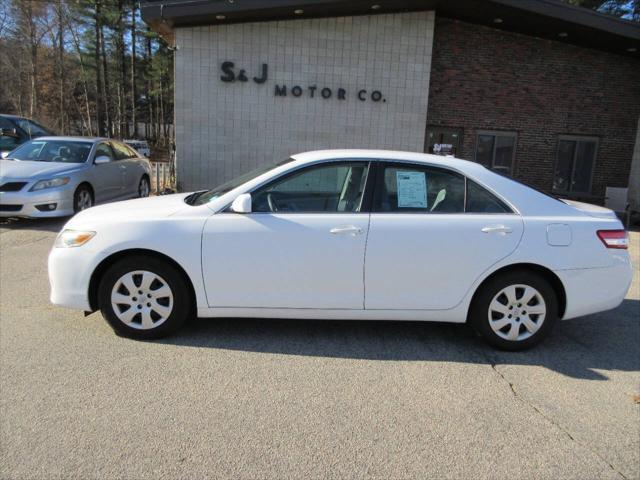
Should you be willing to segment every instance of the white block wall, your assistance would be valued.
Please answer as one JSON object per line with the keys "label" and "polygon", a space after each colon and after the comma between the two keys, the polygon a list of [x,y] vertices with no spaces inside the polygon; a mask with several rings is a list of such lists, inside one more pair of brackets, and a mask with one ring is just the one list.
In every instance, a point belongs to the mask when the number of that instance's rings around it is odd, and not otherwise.
{"label": "white block wall", "polygon": [[[434,23],[434,12],[411,13],[225,25],[177,29],[175,101],[178,181],[184,191],[211,187],[268,162],[280,161],[297,152],[330,148],[375,148],[423,151],[425,134]],[[223,61],[234,61],[236,69],[245,68],[250,79],[259,75],[262,63],[269,64],[269,77],[266,83],[242,82],[226,83],[221,80]],[[356,93],[362,89],[381,91],[386,102],[359,101]],[[287,97],[275,96],[275,84],[287,84]],[[306,89],[301,97],[293,97],[289,91],[296,84]],[[333,89],[332,99],[323,99],[319,93],[324,86]],[[345,101],[337,98],[338,87],[347,91]],[[306,87],[318,86],[313,99]]]}

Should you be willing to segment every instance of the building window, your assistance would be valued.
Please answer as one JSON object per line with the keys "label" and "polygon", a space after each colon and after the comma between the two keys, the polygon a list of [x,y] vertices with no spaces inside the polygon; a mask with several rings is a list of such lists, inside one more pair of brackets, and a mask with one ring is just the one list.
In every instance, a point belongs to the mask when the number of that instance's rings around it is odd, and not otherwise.
{"label": "building window", "polygon": [[460,154],[462,143],[462,128],[460,128],[429,126],[427,129],[426,148],[426,152],[432,154],[450,155],[459,156]]}
{"label": "building window", "polygon": [[598,139],[593,137],[560,136],[559,139],[554,175],[553,188],[554,192],[582,194],[590,193],[593,173],[595,165],[596,155],[598,144]]}
{"label": "building window", "polygon": [[517,136],[516,132],[506,132],[478,131],[475,154],[475,161],[484,165],[503,174],[512,175],[514,162]]}

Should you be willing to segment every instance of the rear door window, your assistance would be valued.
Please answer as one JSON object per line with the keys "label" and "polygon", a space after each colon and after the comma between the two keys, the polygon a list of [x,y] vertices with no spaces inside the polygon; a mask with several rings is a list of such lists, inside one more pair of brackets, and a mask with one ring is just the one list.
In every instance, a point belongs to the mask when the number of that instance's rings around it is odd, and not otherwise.
{"label": "rear door window", "polygon": [[124,145],[117,142],[111,142],[115,154],[116,160],[123,160],[131,158],[136,156],[129,148]]}
{"label": "rear door window", "polygon": [[435,167],[425,167],[409,164],[385,164],[382,168],[377,181],[374,204],[374,211],[380,212],[417,213],[464,213],[465,183],[464,177],[458,173]]}

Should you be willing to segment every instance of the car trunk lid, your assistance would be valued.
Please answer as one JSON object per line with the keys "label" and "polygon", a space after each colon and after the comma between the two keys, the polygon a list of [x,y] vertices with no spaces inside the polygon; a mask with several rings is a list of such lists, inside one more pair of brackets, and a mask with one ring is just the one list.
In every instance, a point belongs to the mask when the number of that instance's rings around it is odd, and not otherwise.
{"label": "car trunk lid", "polygon": [[615,212],[607,208],[600,206],[572,200],[565,199],[561,199],[562,202],[583,213],[592,217],[598,218],[611,219],[617,219]]}

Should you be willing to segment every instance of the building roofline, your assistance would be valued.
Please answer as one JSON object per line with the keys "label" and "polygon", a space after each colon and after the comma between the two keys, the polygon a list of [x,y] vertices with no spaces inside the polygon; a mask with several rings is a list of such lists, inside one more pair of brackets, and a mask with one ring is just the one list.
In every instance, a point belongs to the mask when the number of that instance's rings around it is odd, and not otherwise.
{"label": "building roofline", "polygon": [[235,0],[141,0],[141,17],[157,32],[172,42],[174,29],[181,27],[296,19],[392,13],[414,11],[435,10],[437,15],[500,29],[640,58],[640,23],[621,19],[592,10],[567,4],[559,0]]}

